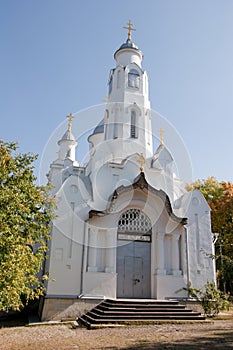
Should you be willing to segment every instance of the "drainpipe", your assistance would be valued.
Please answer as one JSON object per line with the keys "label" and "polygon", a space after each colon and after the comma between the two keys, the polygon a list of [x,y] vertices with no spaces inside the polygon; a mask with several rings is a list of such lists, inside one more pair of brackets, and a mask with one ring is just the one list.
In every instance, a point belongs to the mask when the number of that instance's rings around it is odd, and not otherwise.
{"label": "drainpipe", "polygon": [[188,232],[187,227],[184,226],[186,241],[186,252],[187,268],[187,281],[188,295],[188,299],[189,297],[189,291],[190,281],[189,266],[189,252],[188,237]]}

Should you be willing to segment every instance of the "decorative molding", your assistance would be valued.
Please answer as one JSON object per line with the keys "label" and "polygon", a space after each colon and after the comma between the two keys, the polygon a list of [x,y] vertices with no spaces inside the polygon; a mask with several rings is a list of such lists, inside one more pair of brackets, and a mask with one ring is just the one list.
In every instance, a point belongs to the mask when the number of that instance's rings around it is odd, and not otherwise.
{"label": "decorative molding", "polygon": [[169,197],[168,196],[163,190],[158,190],[151,186],[146,180],[144,172],[141,172],[138,177],[134,180],[134,183],[127,186],[122,185],[117,188],[114,192],[109,199],[109,207],[104,211],[98,211],[92,210],[88,213],[90,218],[94,216],[104,216],[110,213],[111,212],[111,208],[113,204],[118,197],[124,193],[131,192],[131,191],[139,188],[140,189],[146,192],[150,192],[154,194],[160,198],[164,203],[165,208],[168,214],[171,218],[172,220],[181,224],[182,225],[186,225],[187,223],[187,218],[181,218],[177,216],[173,213]]}

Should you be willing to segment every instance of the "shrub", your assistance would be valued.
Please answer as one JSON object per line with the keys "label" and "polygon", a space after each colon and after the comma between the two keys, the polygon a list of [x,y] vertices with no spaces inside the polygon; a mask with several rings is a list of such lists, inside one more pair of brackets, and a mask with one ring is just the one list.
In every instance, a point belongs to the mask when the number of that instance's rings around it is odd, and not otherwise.
{"label": "shrub", "polygon": [[230,305],[229,296],[216,288],[215,283],[211,282],[207,282],[204,290],[197,289],[192,287],[190,283],[189,288],[185,289],[189,291],[189,296],[196,299],[200,300],[201,304],[202,307],[205,315],[209,317],[213,317],[219,314],[220,311],[229,310]]}

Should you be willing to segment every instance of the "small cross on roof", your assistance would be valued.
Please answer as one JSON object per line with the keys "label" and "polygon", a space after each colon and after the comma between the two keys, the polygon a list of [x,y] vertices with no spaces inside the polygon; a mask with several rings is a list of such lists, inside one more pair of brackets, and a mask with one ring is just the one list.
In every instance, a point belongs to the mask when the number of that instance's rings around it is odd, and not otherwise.
{"label": "small cross on roof", "polygon": [[164,131],[161,127],[158,131],[160,135],[160,145],[163,145],[163,137]]}
{"label": "small cross on roof", "polygon": [[68,131],[71,132],[71,130],[72,120],[74,117],[71,112],[66,118],[68,119]]}
{"label": "small cross on roof", "polygon": [[140,165],[140,171],[143,172],[144,170],[144,169],[143,165],[146,164],[146,160],[142,152],[138,157],[138,160],[137,161]]}
{"label": "small cross on roof", "polygon": [[131,40],[131,31],[136,31],[135,27],[134,29],[131,22],[131,20],[129,20],[127,24],[127,27],[123,27],[123,28],[128,30],[128,40],[132,41]]}

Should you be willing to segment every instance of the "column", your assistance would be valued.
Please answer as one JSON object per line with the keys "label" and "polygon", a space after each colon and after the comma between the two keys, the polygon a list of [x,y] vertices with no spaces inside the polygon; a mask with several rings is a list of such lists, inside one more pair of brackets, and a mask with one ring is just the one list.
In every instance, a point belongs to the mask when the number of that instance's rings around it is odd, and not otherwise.
{"label": "column", "polygon": [[97,229],[96,229],[92,227],[89,232],[89,238],[88,261],[88,271],[92,272],[96,272],[97,270],[97,236],[98,232]]}
{"label": "column", "polygon": [[156,258],[157,262],[156,273],[158,275],[162,275],[166,274],[166,272],[164,266],[164,233],[160,232],[156,234],[156,250],[155,248],[156,254]]}
{"label": "column", "polygon": [[180,260],[179,243],[180,233],[178,232],[176,232],[172,234],[172,274],[177,276],[181,275],[180,264]]}

